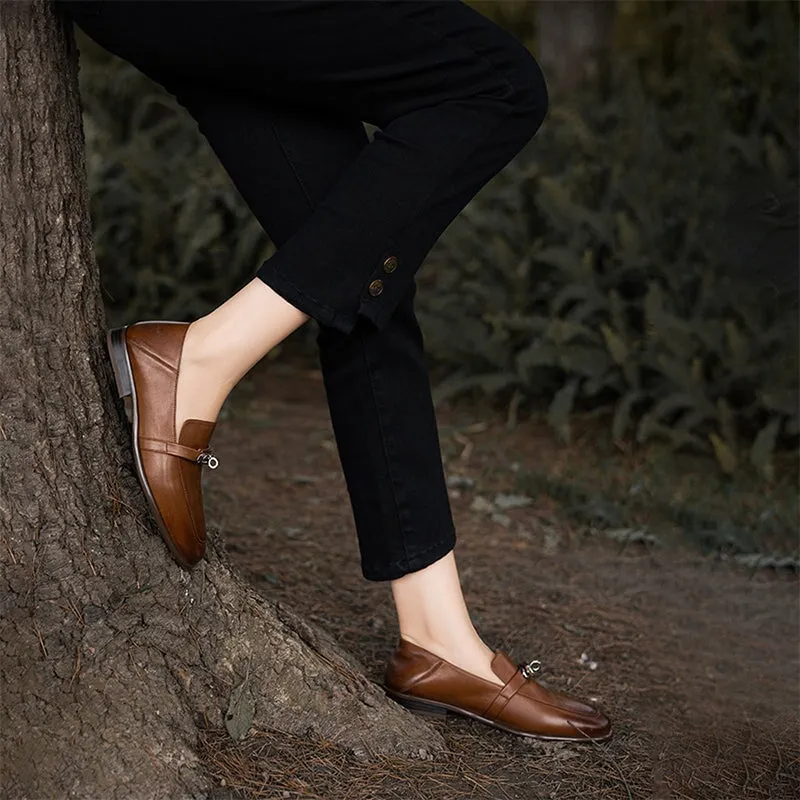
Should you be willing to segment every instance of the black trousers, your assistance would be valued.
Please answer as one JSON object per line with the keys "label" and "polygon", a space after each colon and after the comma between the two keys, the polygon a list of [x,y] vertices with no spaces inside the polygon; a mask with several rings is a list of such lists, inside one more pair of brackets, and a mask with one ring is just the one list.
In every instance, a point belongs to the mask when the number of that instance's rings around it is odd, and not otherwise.
{"label": "black trousers", "polygon": [[[311,0],[136,2],[62,2],[79,26],[100,45],[127,60],[169,91],[192,115],[246,202],[279,250],[256,271],[256,276],[319,324],[317,341],[332,424],[353,510],[365,579],[386,581],[426,567],[453,549],[455,539],[420,328],[414,310],[415,274],[438,237],[473,196],[534,136],[548,108],[546,86],[536,61],[519,41],[460,0]],[[371,142],[362,121],[378,126]]]}

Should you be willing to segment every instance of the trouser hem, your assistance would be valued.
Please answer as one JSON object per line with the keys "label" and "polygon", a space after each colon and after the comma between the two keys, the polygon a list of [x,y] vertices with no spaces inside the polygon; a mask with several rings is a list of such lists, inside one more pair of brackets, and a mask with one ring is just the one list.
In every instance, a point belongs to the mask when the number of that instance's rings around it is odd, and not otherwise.
{"label": "trouser hem", "polygon": [[386,581],[399,579],[407,574],[421,570],[434,563],[454,549],[456,540],[455,533],[451,532],[449,536],[438,540],[428,548],[417,552],[412,556],[387,564],[362,564],[362,573],[365,579],[371,581]]}
{"label": "trouser hem", "polygon": [[271,267],[268,260],[257,271],[255,276],[271,288],[284,299],[296,308],[314,319],[321,324],[337,329],[346,335],[351,333],[357,322],[357,315],[347,315],[329,306],[305,292],[274,267]]}

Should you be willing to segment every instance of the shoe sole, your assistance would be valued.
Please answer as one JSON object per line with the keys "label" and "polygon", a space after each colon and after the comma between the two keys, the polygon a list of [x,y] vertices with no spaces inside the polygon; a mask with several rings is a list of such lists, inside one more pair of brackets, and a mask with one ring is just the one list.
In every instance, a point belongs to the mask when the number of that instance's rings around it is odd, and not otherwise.
{"label": "shoe sole", "polygon": [[144,472],[138,442],[138,420],[137,397],[126,342],[126,331],[128,326],[108,330],[106,337],[106,342],[111,362],[118,394],[123,401],[126,417],[132,425],[132,446],[137,475],[162,538],[167,545],[172,556],[178,564],[188,570],[192,569],[195,565],[186,561],[179,552],[173,542],[156,503]]}
{"label": "shoe sole", "polygon": [[518,736],[548,741],[560,741],[582,743],[596,743],[608,741],[613,736],[613,730],[602,737],[593,737],[586,734],[581,734],[574,737],[568,736],[556,736],[519,731],[466,710],[436,701],[422,699],[397,692],[383,687],[388,696],[411,711],[422,715],[438,717],[445,717],[449,714],[453,714],[466,717]]}

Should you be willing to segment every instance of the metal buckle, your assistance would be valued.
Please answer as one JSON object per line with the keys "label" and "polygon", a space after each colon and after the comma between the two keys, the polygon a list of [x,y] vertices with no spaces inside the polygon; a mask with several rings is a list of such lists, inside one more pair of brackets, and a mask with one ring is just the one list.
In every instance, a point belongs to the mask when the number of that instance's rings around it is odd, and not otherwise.
{"label": "metal buckle", "polygon": [[216,456],[209,452],[203,452],[198,455],[196,461],[197,463],[208,466],[211,470],[216,469],[219,464],[219,462]]}
{"label": "metal buckle", "polygon": [[537,660],[533,660],[526,664],[520,666],[523,677],[527,679],[533,679],[535,674],[540,671],[541,667],[541,662]]}

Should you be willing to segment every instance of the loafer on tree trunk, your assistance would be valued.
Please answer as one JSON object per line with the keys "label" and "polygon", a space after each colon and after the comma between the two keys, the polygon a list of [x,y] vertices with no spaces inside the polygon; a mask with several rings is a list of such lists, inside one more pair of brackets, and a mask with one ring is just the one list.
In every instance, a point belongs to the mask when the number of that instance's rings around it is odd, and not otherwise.
{"label": "loafer on tree trunk", "polygon": [[132,424],[132,441],[136,471],[158,527],[174,558],[181,566],[189,568],[197,564],[205,554],[206,537],[201,482],[203,465],[215,470],[219,462],[208,446],[217,422],[187,418],[177,436],[175,428],[175,398],[182,350],[189,323],[166,321],[145,321],[107,331],[107,343],[119,396],[124,400],[127,418]]}

